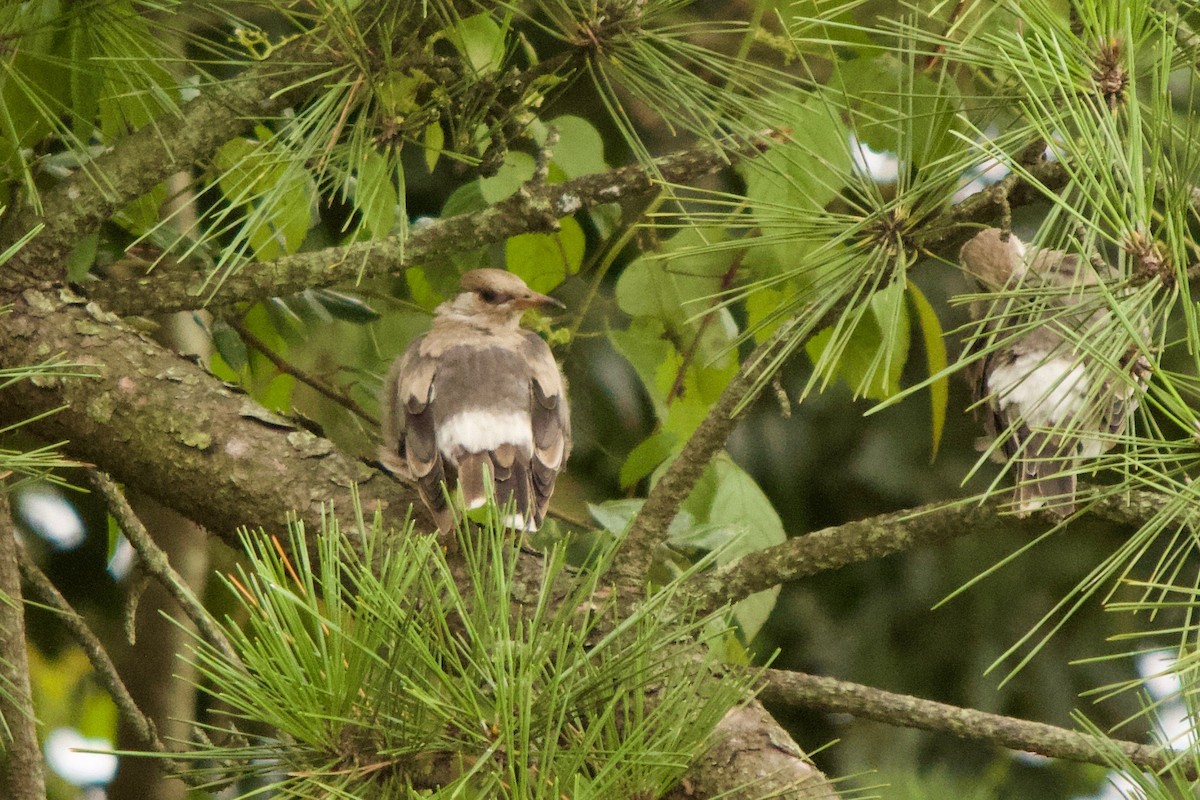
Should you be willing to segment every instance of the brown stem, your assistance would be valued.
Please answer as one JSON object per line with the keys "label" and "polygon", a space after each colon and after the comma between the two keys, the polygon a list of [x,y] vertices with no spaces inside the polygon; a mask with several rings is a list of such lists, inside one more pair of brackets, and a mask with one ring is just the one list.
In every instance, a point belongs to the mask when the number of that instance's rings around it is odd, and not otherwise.
{"label": "brown stem", "polygon": [[765,685],[759,697],[766,703],[846,714],[891,725],[947,733],[962,739],[983,742],[1060,759],[1112,767],[1114,751],[1118,751],[1139,767],[1158,772],[1179,761],[1177,753],[1148,745],[1094,736],[1046,724],[983,712],[882,690],[873,687],[803,673],[771,669],[764,672]]}
{"label": "brown stem", "polygon": [[90,481],[104,499],[109,511],[138,555],[144,569],[155,577],[180,606],[206,641],[216,647],[229,662],[240,661],[223,631],[218,627],[182,577],[170,564],[166,553],[158,547],[116,483],[105,473],[97,469],[89,469],[87,473]]}
{"label": "brown stem", "polygon": [[133,699],[103,645],[79,614],[73,609],[65,598],[25,552],[19,547],[18,562],[21,575],[30,586],[35,596],[51,610],[57,612],[58,618],[83,651],[91,664],[98,680],[112,698],[119,714],[136,734],[142,748],[159,752],[170,752],[158,736],[153,722],[142,712]]}
{"label": "brown stem", "polygon": [[657,549],[665,540],[668,526],[714,456],[720,451],[736,424],[736,411],[749,403],[763,384],[762,377],[775,369],[780,361],[790,353],[791,324],[784,324],[767,340],[754,350],[731,380],[679,454],[651,490],[625,536],[621,550],[614,561],[613,570],[620,586],[639,591]]}
{"label": "brown stem", "polygon": [[380,425],[379,419],[365,410],[345,392],[331,386],[320,379],[295,366],[271,349],[269,345],[250,331],[241,320],[230,318],[227,322],[247,344],[257,350],[282,373],[293,377],[327,398],[344,407],[377,429]]}
{"label": "brown stem", "polygon": [[19,547],[15,526],[12,519],[7,488],[0,482],[0,757],[0,786],[4,789],[3,796],[15,800],[45,800],[46,794],[41,753],[36,730],[36,711],[32,699],[25,632],[24,609],[19,570],[17,566]]}
{"label": "brown stem", "polygon": [[[937,544],[1001,524],[1020,526],[1029,530],[1046,530],[1046,520],[1037,516],[1025,519],[999,513],[1006,502],[989,501],[984,503],[933,504],[850,522],[792,538],[782,544],[749,553],[724,568],[694,576],[689,582],[688,592],[704,609],[713,610],[779,584],[923,546]],[[1136,491],[1125,494],[1097,499],[1087,505],[1087,514],[1121,524],[1136,524],[1152,517],[1163,501],[1159,494],[1148,491]]]}

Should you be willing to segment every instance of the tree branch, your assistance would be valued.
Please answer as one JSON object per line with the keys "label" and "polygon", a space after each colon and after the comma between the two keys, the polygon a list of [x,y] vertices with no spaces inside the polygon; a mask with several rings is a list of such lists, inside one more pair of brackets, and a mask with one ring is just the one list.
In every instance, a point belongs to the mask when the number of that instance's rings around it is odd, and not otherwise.
{"label": "tree branch", "polygon": [[223,631],[218,627],[182,577],[171,567],[167,555],[154,541],[114,481],[105,472],[90,468],[87,472],[90,481],[104,499],[109,511],[136,552],[143,566],[177,602],[205,640],[218,649],[226,659],[232,663],[239,660]]}
{"label": "tree branch", "polygon": [[[1046,518],[1039,516],[1023,519],[999,513],[1008,506],[1007,501],[989,501],[981,503],[933,504],[850,522],[792,538],[782,544],[749,553],[726,567],[692,577],[686,590],[703,608],[711,611],[782,583],[916,548],[945,542],[998,523],[1033,532],[1047,529]],[[1150,491],[1135,491],[1124,495],[1099,497],[1082,507],[1087,515],[1123,524],[1139,524],[1149,519],[1162,507],[1162,496]]]}
{"label": "tree branch", "polygon": [[0,481],[0,756],[4,769],[0,770],[0,785],[7,789],[3,796],[16,800],[45,800],[46,794],[42,758],[37,735],[35,710],[32,699],[25,633],[24,606],[17,563],[20,546],[11,514],[7,487]]}
{"label": "tree branch", "polygon": [[639,591],[657,549],[665,542],[668,526],[714,456],[721,450],[736,424],[736,410],[752,401],[756,385],[761,386],[761,377],[771,372],[794,351],[798,343],[789,340],[792,326],[785,323],[767,340],[757,347],[743,363],[679,454],[651,490],[626,534],[612,569],[619,585]]}
{"label": "tree branch", "polygon": [[659,179],[683,184],[727,166],[732,158],[751,156],[761,151],[757,144],[743,144],[719,150],[704,145],[656,159],[652,168],[635,165],[583,176],[558,184],[529,183],[513,195],[481,211],[457,215],[424,225],[406,238],[394,236],[286,256],[272,261],[247,264],[218,285],[212,285],[207,276],[195,272],[159,270],[135,279],[104,281],[88,286],[89,294],[107,309],[121,315],[155,313],[204,308],[222,308],[238,303],[294,294],[303,290],[397,273],[408,266],[467,252],[521,233],[557,230],[559,219],[594,206],[650,193],[660,188]]}
{"label": "tree branch", "polygon": [[61,280],[65,275],[65,258],[81,237],[96,229],[124,205],[147,192],[166,177],[207,157],[227,140],[321,87],[314,79],[331,65],[331,53],[319,57],[320,36],[310,32],[278,47],[266,60],[186,104],[178,113],[145,126],[126,137],[110,151],[85,165],[74,175],[43,195],[40,211],[29,208],[8,218],[0,229],[0,242],[11,243],[40,222],[45,228],[9,261],[0,277],[0,286],[11,288],[30,285],[30,280]]}
{"label": "tree branch", "polygon": [[97,377],[84,379],[51,378],[9,387],[0,406],[0,420],[10,423],[62,409],[31,424],[30,429],[50,440],[68,439],[67,451],[101,467],[125,485],[134,485],[238,547],[238,527],[281,529],[293,515],[319,531],[323,511],[332,500],[348,534],[356,530],[351,489],[357,485],[363,505],[403,519],[417,493],[364,462],[342,454],[330,442],[298,428],[221,383],[199,367],[128,328],[96,306],[28,290],[14,304],[11,313],[0,316],[0,365],[35,363],[47,352],[69,352],[74,360],[93,369]]}
{"label": "tree branch", "polygon": [[95,671],[98,680],[112,698],[119,713],[138,737],[141,746],[146,749],[165,753],[170,751],[159,738],[153,723],[137,706],[101,642],[53,584],[21,548],[18,561],[21,574],[41,602],[57,614],[67,630],[84,652]]}
{"label": "tree branch", "polygon": [[771,669],[764,672],[765,684],[759,697],[766,703],[811,709],[832,713],[843,713],[892,725],[945,733],[964,739],[992,744],[1060,759],[1107,766],[1112,765],[1110,753],[1115,746],[1135,764],[1148,770],[1163,771],[1178,759],[1170,750],[1121,740],[1110,740],[1046,724],[993,714],[890,692],[867,686],[803,673]]}

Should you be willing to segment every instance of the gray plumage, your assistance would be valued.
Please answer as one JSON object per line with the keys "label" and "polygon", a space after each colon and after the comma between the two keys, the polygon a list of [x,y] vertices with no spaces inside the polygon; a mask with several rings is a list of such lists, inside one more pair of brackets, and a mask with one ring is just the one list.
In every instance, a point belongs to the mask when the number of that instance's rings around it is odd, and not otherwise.
{"label": "gray plumage", "polygon": [[518,327],[525,309],[561,303],[529,289],[520,278],[502,270],[482,269],[466,273],[461,280],[462,293],[437,308],[430,332],[415,339],[391,368],[384,388],[382,462],[393,472],[416,483],[420,495],[444,533],[454,528],[454,510],[447,504],[443,486],[460,487],[468,509],[484,504],[489,482],[500,505],[513,500],[517,518],[506,521],[512,527],[536,531],[544,519],[557,476],[569,454],[571,439],[569,412],[563,379],[548,345],[534,333]]}
{"label": "gray plumage", "polygon": [[986,319],[985,337],[1012,337],[973,365],[975,396],[985,407],[985,427],[992,440],[999,439],[999,454],[1015,465],[1014,507],[1021,516],[1044,507],[1063,517],[1074,512],[1077,475],[1080,465],[1110,450],[1138,404],[1144,386],[1146,363],[1132,347],[1120,362],[1124,375],[1083,356],[1075,345],[1117,324],[1097,291],[1101,281],[1113,279],[1111,274],[1101,275],[1093,264],[1075,254],[1025,246],[1016,236],[991,227],[974,236],[961,250],[960,261],[986,291],[999,292],[1019,288],[1044,288],[1047,292],[1036,302],[1010,297],[972,304],[972,314],[977,320]]}

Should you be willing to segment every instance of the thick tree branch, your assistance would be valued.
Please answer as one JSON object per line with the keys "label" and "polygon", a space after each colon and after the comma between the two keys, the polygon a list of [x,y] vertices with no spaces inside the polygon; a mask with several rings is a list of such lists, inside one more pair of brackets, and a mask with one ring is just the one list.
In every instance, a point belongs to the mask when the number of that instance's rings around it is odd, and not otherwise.
{"label": "thick tree branch", "polygon": [[529,183],[510,197],[483,210],[445,218],[419,228],[405,239],[399,236],[290,255],[273,261],[248,264],[216,286],[202,273],[160,270],[135,279],[106,281],[89,286],[89,295],[111,311],[123,315],[225,307],[235,303],[293,294],[303,290],[397,273],[408,266],[470,251],[522,233],[557,230],[559,219],[597,205],[647,194],[660,188],[659,179],[683,184],[727,166],[731,159],[757,154],[759,147],[749,144],[722,149],[703,146],[681,151],[656,160],[653,168],[632,165],[555,184]]}
{"label": "thick tree branch", "polygon": [[41,214],[29,208],[6,220],[0,232],[0,243],[13,242],[40,221],[45,226],[38,236],[10,260],[0,275],[0,286],[11,288],[29,285],[30,280],[62,280],[66,256],[82,236],[94,231],[122,206],[148,191],[166,177],[207,157],[229,139],[321,87],[314,79],[331,67],[331,54],[321,55],[320,35],[311,32],[277,48],[265,61],[186,104],[176,115],[161,119],[122,139],[112,150],[79,169],[77,173],[43,195]]}
{"label": "thick tree branch", "polygon": [[[1046,530],[1050,523],[1041,515],[1023,519],[1000,513],[1009,505],[1002,500],[982,503],[934,504],[850,522],[792,538],[780,545],[749,553],[727,567],[692,577],[687,591],[704,609],[713,610],[779,584],[918,547],[937,544],[1001,524],[1019,528],[1034,533]],[[1088,515],[1123,524],[1140,524],[1151,518],[1162,506],[1162,496],[1150,491],[1136,491],[1123,495],[1102,497],[1082,506]]]}
{"label": "thick tree branch", "polygon": [[1163,771],[1177,758],[1177,754],[1159,748],[1127,741],[1105,739],[1046,724],[993,714],[890,692],[863,685],[796,672],[768,669],[764,674],[765,684],[760,696],[765,703],[812,709],[832,713],[843,713],[892,725],[946,733],[962,739],[977,741],[1066,760],[1110,766],[1113,747],[1117,748],[1135,764],[1148,770]]}
{"label": "thick tree branch", "polygon": [[92,369],[98,377],[79,379],[50,378],[9,387],[0,406],[0,426],[65,407],[29,427],[50,440],[69,439],[67,450],[83,460],[100,466],[118,480],[158,499],[238,547],[237,528],[263,526],[277,531],[295,514],[313,530],[320,530],[322,507],[332,499],[348,533],[354,530],[351,488],[356,485],[366,509],[381,508],[400,521],[416,498],[415,492],[365,463],[338,452],[330,442],[264,411],[256,402],[217,381],[202,369],[127,328],[93,304],[83,305],[29,289],[15,304],[11,314],[0,316],[0,365],[35,363],[47,353],[69,352],[73,360]]}
{"label": "thick tree branch", "polygon": [[46,800],[43,763],[37,735],[35,710],[32,697],[25,633],[24,607],[18,563],[19,544],[11,513],[7,488],[0,478],[0,787],[6,789],[4,796],[13,800]]}

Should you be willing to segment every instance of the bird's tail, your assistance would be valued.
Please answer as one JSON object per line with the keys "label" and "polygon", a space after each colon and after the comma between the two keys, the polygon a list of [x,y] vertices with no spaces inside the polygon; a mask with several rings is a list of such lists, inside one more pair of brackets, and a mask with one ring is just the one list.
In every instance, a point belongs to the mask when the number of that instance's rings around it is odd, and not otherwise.
{"label": "bird's tail", "polygon": [[512,502],[514,509],[513,515],[504,521],[506,526],[532,532],[539,528],[528,465],[508,451],[512,446],[505,446],[496,450],[470,454],[460,457],[458,475],[466,509],[479,508],[487,502],[488,495],[493,494],[499,506],[503,507]]}
{"label": "bird's tail", "polygon": [[1074,468],[1075,462],[1074,448],[1068,445],[1063,437],[1041,432],[1030,432],[1018,457],[1020,461],[1013,502],[1018,515],[1025,516],[1037,510],[1046,509],[1058,516],[1065,517],[1074,513],[1077,478]]}

